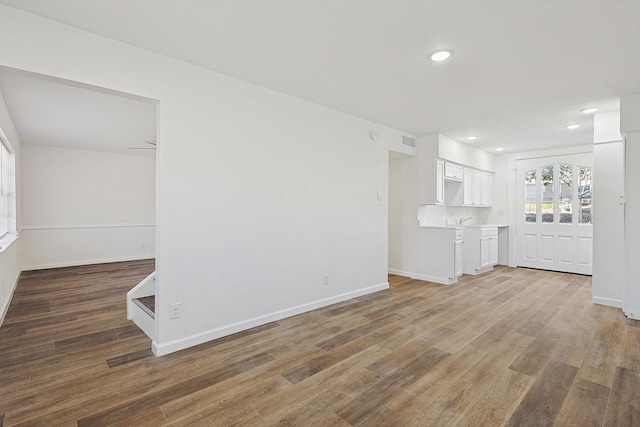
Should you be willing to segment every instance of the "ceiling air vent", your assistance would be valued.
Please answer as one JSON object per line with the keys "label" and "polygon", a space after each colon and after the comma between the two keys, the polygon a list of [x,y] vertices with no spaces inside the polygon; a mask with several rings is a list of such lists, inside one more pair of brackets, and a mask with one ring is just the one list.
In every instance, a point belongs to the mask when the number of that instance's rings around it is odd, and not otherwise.
{"label": "ceiling air vent", "polygon": [[403,144],[408,146],[415,147],[416,145],[416,140],[413,138],[412,138],[406,136],[401,137],[403,138],[402,142]]}

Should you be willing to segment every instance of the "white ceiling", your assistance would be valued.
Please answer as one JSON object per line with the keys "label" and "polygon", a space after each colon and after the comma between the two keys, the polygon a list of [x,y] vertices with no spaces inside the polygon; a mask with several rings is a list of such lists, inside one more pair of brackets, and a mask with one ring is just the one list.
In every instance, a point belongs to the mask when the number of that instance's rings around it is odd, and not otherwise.
{"label": "white ceiling", "polygon": [[0,87],[22,143],[149,156],[155,155],[154,147],[144,141],[155,142],[156,128],[156,102],[130,95],[12,69],[0,66]]}
{"label": "white ceiling", "polygon": [[[501,145],[508,151],[585,144],[592,142],[592,117],[579,113],[580,109],[596,105],[602,110],[617,108],[618,97],[640,92],[640,1],[609,0],[605,1],[443,1],[348,1],[250,1],[145,0],[129,1],[105,0],[0,0],[5,4],[114,39],[198,65],[419,136],[439,132],[463,142],[470,133],[479,136],[471,145],[490,151]],[[439,48],[452,48],[456,53],[445,63],[431,63],[427,54]],[[572,132],[564,127],[572,122],[582,125]],[[19,128],[30,125],[18,118]]]}

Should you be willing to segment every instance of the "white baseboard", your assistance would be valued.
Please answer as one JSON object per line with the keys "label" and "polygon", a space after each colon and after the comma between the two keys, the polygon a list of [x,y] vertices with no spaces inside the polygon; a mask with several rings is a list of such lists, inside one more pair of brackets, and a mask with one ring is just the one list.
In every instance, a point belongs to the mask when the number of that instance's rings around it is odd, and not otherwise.
{"label": "white baseboard", "polygon": [[463,270],[463,274],[468,275],[480,275],[493,270],[493,265],[480,269]]}
{"label": "white baseboard", "polygon": [[411,278],[415,279],[416,277],[417,276],[413,273],[401,270],[389,269],[388,270],[388,274]]}
{"label": "white baseboard", "polygon": [[3,324],[4,320],[9,308],[14,294],[19,280],[20,274],[22,272],[18,272],[14,280],[13,281],[12,290],[11,288],[10,296],[6,302],[6,304],[2,309],[1,313],[0,314],[0,326]]}
{"label": "white baseboard", "polygon": [[613,307],[619,308],[623,308],[623,304],[622,300],[615,299],[602,297],[593,296],[592,298],[592,302],[596,304]]}
{"label": "white baseboard", "polygon": [[152,343],[152,351],[157,356],[162,356],[229,335],[299,314],[364,295],[384,290],[389,288],[388,282],[346,293],[279,311],[244,321],[207,331],[180,339],[161,344],[159,344],[154,340]]}
{"label": "white baseboard", "polygon": [[129,257],[118,257],[99,259],[81,260],[65,262],[45,264],[31,265],[23,266],[21,271],[29,271],[45,269],[69,267],[108,263],[151,259],[155,257],[155,255],[151,254],[149,255],[145,255]]}
{"label": "white baseboard", "polygon": [[455,279],[448,278],[443,277],[439,277],[427,275],[417,275],[416,279],[426,281],[432,282],[445,285],[451,285],[457,283],[457,278]]}
{"label": "white baseboard", "polygon": [[640,320],[640,313],[633,312],[635,313],[624,313],[627,318],[635,320]]}
{"label": "white baseboard", "polygon": [[640,310],[626,309],[628,310],[624,310],[624,313],[627,318],[635,320],[640,320]]}

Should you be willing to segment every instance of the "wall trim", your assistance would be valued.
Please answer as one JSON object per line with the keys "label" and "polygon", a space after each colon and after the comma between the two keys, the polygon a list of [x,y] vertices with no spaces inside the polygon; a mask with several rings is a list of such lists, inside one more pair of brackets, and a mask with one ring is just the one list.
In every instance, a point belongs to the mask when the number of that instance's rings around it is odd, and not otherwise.
{"label": "wall trim", "polygon": [[7,303],[0,314],[0,326],[3,324],[4,320],[12,301],[14,295],[16,290],[20,275],[21,275],[21,271],[18,271],[18,272],[13,282],[12,290],[10,292],[10,296],[7,301]]}
{"label": "wall trim", "polygon": [[420,280],[427,281],[439,284],[447,285],[451,285],[457,283],[457,278],[455,279],[439,277],[427,275],[416,275],[416,279]]}
{"label": "wall trim", "polygon": [[86,229],[93,228],[91,229],[112,228],[122,228],[151,227],[155,227],[155,224],[147,223],[140,224],[88,224],[66,225],[42,225],[22,226],[20,231],[29,230],[37,230],[70,229]]}
{"label": "wall trim", "polygon": [[624,311],[625,316],[630,319],[636,320],[640,320],[640,310],[636,311],[632,311],[634,312],[627,311]]}
{"label": "wall trim", "polygon": [[159,357],[226,336],[272,322],[303,313],[368,294],[384,290],[389,288],[389,283],[386,282],[381,284],[345,293],[328,298],[315,301],[239,322],[196,334],[187,337],[162,344],[158,344],[155,340],[152,343],[152,350],[154,354]]}
{"label": "wall trim", "polygon": [[608,144],[619,143],[623,142],[623,139],[618,139],[616,140],[611,140],[597,141],[599,142],[594,141],[593,145],[601,145]]}
{"label": "wall trim", "polygon": [[388,274],[396,275],[409,278],[416,279],[416,274],[407,271],[391,269],[388,269]]}
{"label": "wall trim", "polygon": [[613,307],[619,308],[623,308],[623,301],[618,299],[609,298],[593,296],[592,298],[592,302],[596,304]]}
{"label": "wall trim", "polygon": [[56,268],[80,266],[96,264],[100,264],[118,262],[131,261],[146,260],[155,258],[155,254],[146,254],[137,256],[105,258],[101,259],[96,259],[55,263],[48,264],[34,265],[23,266],[21,271],[28,271],[45,269]]}

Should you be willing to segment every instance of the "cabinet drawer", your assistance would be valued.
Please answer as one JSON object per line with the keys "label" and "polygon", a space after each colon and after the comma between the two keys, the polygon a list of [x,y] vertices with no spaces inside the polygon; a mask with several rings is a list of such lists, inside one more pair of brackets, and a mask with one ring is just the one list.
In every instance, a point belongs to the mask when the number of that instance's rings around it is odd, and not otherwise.
{"label": "cabinet drawer", "polygon": [[455,240],[462,240],[463,238],[463,229],[457,229],[455,233]]}
{"label": "cabinet drawer", "polygon": [[494,227],[484,227],[480,229],[480,237],[484,237],[497,236],[498,234],[498,228]]}

